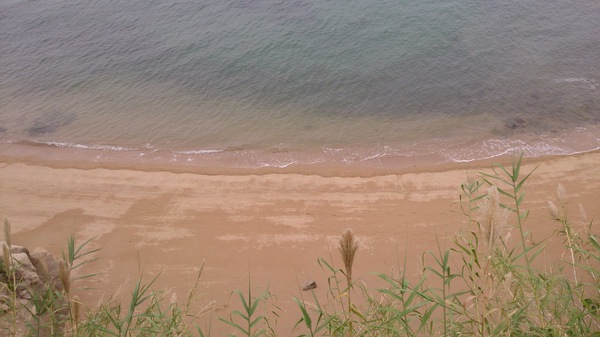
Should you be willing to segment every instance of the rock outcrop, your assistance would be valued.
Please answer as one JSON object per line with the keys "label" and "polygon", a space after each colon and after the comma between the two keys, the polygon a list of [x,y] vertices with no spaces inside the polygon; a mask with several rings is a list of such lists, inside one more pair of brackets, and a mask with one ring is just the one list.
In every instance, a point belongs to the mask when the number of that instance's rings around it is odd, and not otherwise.
{"label": "rock outcrop", "polygon": [[68,313],[68,302],[63,293],[63,286],[60,280],[58,263],[53,254],[42,248],[36,248],[32,253],[25,247],[13,245],[9,247],[6,242],[0,240],[0,293],[0,328],[3,333],[8,332],[8,335],[21,336],[28,336],[33,326],[40,327],[36,330],[41,336],[45,335],[41,330],[45,330],[45,319],[48,315],[63,316]]}

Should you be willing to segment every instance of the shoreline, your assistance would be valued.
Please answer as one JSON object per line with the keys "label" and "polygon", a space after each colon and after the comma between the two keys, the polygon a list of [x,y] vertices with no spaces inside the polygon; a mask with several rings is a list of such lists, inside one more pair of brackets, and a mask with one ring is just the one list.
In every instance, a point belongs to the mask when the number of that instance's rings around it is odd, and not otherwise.
{"label": "shoreline", "polygon": [[484,137],[467,138],[432,138],[425,141],[412,141],[396,143],[375,143],[336,145],[277,144],[270,146],[236,146],[199,149],[178,149],[176,145],[130,144],[115,144],[75,143],[29,139],[13,139],[0,137],[0,159],[12,162],[27,162],[62,167],[129,169],[144,171],[166,171],[186,173],[239,175],[248,174],[293,173],[333,176],[370,176],[432,170],[440,171],[457,167],[470,168],[499,161],[508,163],[514,152],[524,153],[527,158],[544,159],[600,151],[600,124],[590,124],[585,127],[571,128],[538,134],[520,127],[503,136],[491,134]]}
{"label": "shoreline", "polygon": [[[318,283],[317,296],[325,296],[326,273],[317,266],[318,257],[331,258],[340,266],[335,245],[343,229],[352,227],[361,245],[356,258],[355,277],[374,287],[378,285],[374,272],[388,272],[402,267],[402,260],[406,258],[408,275],[418,275],[422,253],[436,248],[437,237],[443,245],[466,226],[466,219],[458,213],[457,203],[461,184],[480,171],[488,172],[492,161],[416,168],[392,171],[348,171],[329,169],[320,172],[283,170],[182,172],[175,168],[155,168],[144,170],[111,166],[93,167],[70,162],[49,162],[0,157],[0,192],[3,215],[12,222],[14,243],[32,248],[43,246],[59,256],[69,236],[75,232],[79,244],[92,238],[91,248],[101,248],[98,260],[78,273],[100,273],[84,283],[93,289],[79,294],[88,306],[116,292],[118,298],[127,299],[131,285],[142,275],[147,280],[159,274],[155,289],[172,291],[182,300],[193,283],[202,260],[206,260],[206,269],[200,280],[201,304],[216,300],[213,316],[225,315],[238,304],[230,296],[231,290],[248,288],[249,274],[253,288],[272,291],[282,309],[279,330],[288,333],[299,316],[291,295],[299,296],[298,286],[310,277]],[[522,172],[528,172],[540,165],[525,186],[527,193],[524,205],[531,213],[528,223],[536,238],[550,236],[556,228],[548,225],[547,200],[553,200],[558,182],[565,186],[573,216],[578,219],[578,205],[582,204],[589,219],[600,219],[597,197],[600,191],[600,150],[578,155],[524,160]],[[549,263],[562,255],[549,249],[541,255]],[[509,165],[511,158],[507,157],[497,160]]]}
{"label": "shoreline", "polygon": [[[338,160],[325,163],[301,164],[295,164],[283,167],[243,167],[233,160],[209,159],[202,163],[190,163],[183,161],[175,161],[158,156],[154,158],[143,158],[130,152],[108,152],[104,150],[63,148],[39,144],[0,143],[0,162],[7,163],[19,163],[56,168],[74,168],[88,170],[96,169],[123,170],[130,170],[148,172],[160,172],[183,173],[206,175],[224,175],[228,176],[240,175],[292,174],[315,175],[326,177],[369,177],[410,173],[433,172],[440,172],[457,169],[468,170],[479,169],[489,167],[495,163],[510,165],[513,156],[520,152],[517,148],[500,155],[487,158],[464,161],[452,161],[421,157],[397,157],[378,158],[377,163],[368,162],[348,163]],[[546,161],[567,156],[579,156],[591,153],[600,153],[600,148],[567,155],[547,155],[532,157],[523,157],[526,163]]]}

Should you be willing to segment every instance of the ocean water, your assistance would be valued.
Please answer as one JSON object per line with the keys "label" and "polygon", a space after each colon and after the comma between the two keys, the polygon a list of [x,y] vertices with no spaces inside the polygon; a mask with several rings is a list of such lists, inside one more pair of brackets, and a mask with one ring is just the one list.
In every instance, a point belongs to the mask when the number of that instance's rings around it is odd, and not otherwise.
{"label": "ocean water", "polygon": [[134,161],[150,158],[193,165],[220,164],[243,167],[307,165],[323,163],[382,165],[427,158],[437,162],[466,161],[494,157],[518,149],[531,156],[579,153],[600,148],[600,3],[596,0],[572,2],[539,0],[410,0],[352,1],[280,0],[114,0],[94,1],[72,0],[1,0],[0,11],[0,154],[14,154],[24,147],[34,147],[38,153],[61,150],[86,154],[95,161],[114,156]]}

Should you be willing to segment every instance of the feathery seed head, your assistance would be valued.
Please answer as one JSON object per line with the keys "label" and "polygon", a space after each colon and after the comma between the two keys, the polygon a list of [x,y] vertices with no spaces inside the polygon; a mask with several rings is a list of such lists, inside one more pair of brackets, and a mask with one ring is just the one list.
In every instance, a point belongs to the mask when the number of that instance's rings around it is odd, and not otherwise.
{"label": "feathery seed head", "polygon": [[12,268],[12,258],[9,246],[6,242],[2,242],[3,260],[5,272],[8,274]]}
{"label": "feathery seed head", "polygon": [[582,204],[580,203],[579,205],[579,209],[580,215],[583,221],[587,222],[588,221],[587,216],[587,215],[584,208]]}
{"label": "feathery seed head", "polygon": [[64,290],[67,295],[70,293],[70,269],[67,264],[63,259],[60,259],[58,265],[59,263],[59,276]]}
{"label": "feathery seed head", "polygon": [[4,238],[9,248],[11,248],[12,247],[11,242],[11,227],[9,222],[7,218],[4,218],[3,226],[3,230]]}
{"label": "feathery seed head", "polygon": [[556,219],[560,218],[560,215],[559,210],[555,203],[551,201],[548,201],[548,207],[552,218]]}
{"label": "feathery seed head", "polygon": [[510,215],[510,210],[500,207],[500,196],[496,186],[491,186],[487,193],[487,198],[483,199],[479,204],[479,208],[481,213],[482,219],[480,223],[481,225],[480,229],[481,229],[487,242],[490,247],[494,247],[497,239],[503,235],[502,231],[504,230],[507,224],[508,218]]}
{"label": "feathery seed head", "polygon": [[566,190],[564,186],[560,183],[559,182],[557,189],[556,194],[557,192],[557,197],[559,202],[564,202],[566,199]]}
{"label": "feathery seed head", "polygon": [[342,236],[339,242],[339,250],[342,256],[348,279],[351,280],[352,276],[352,270],[354,259],[355,254],[359,246],[358,241],[355,240],[352,230],[348,229],[342,233]]}
{"label": "feathery seed head", "polygon": [[40,274],[46,283],[47,281],[48,283],[48,278],[49,274],[47,262],[45,258],[42,258],[40,261],[41,267]]}

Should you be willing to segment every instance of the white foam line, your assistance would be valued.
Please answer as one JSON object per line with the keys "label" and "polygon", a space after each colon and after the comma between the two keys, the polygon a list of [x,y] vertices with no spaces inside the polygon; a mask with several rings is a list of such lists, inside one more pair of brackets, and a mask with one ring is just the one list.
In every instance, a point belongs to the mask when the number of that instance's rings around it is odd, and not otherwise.
{"label": "white foam line", "polygon": [[204,154],[208,154],[224,152],[224,150],[210,149],[206,149],[202,150],[197,150],[177,151],[172,151],[177,154],[193,155]]}
{"label": "white foam line", "polygon": [[131,151],[136,149],[117,146],[108,145],[90,144],[83,144],[63,142],[37,142],[37,143],[55,146],[63,148],[76,148],[81,149],[98,150],[121,151]]}
{"label": "white foam line", "polygon": [[280,162],[275,164],[265,163],[261,164],[260,167],[272,167],[281,168],[285,168],[291,165],[296,164],[299,162],[296,160],[294,160],[288,163],[282,163]]}
{"label": "white foam line", "polygon": [[599,85],[598,81],[594,79],[580,78],[563,78],[559,79],[555,79],[554,82],[557,83],[583,83],[589,85],[591,89],[597,89]]}
{"label": "white foam line", "polygon": [[491,155],[486,157],[482,157],[474,159],[458,159],[450,157],[450,155],[446,154],[447,158],[454,162],[461,163],[466,163],[475,161],[482,160],[490,159],[502,156],[511,152],[517,150],[517,148],[510,148],[512,149],[508,149],[501,153]]}
{"label": "white foam line", "polygon": [[599,147],[593,148],[588,150],[576,151],[569,154],[569,155],[573,155],[585,153],[591,152],[595,151],[600,150],[600,145]]}
{"label": "white foam line", "polygon": [[360,161],[367,161],[367,160],[379,158],[385,157],[388,155],[385,153],[378,153],[373,155],[365,157],[359,160]]}
{"label": "white foam line", "polygon": [[[492,155],[490,156],[473,159],[459,159],[453,158],[448,154],[445,156],[449,159],[454,162],[461,163],[466,163],[475,161],[482,160],[490,159],[502,156],[516,150],[523,150],[518,148],[512,148],[514,149],[509,149],[501,153]],[[600,146],[586,150],[576,151],[565,151],[567,150],[560,151],[556,151],[545,153],[536,154],[539,156],[553,156],[574,155],[586,153],[595,151],[600,150]]]}

